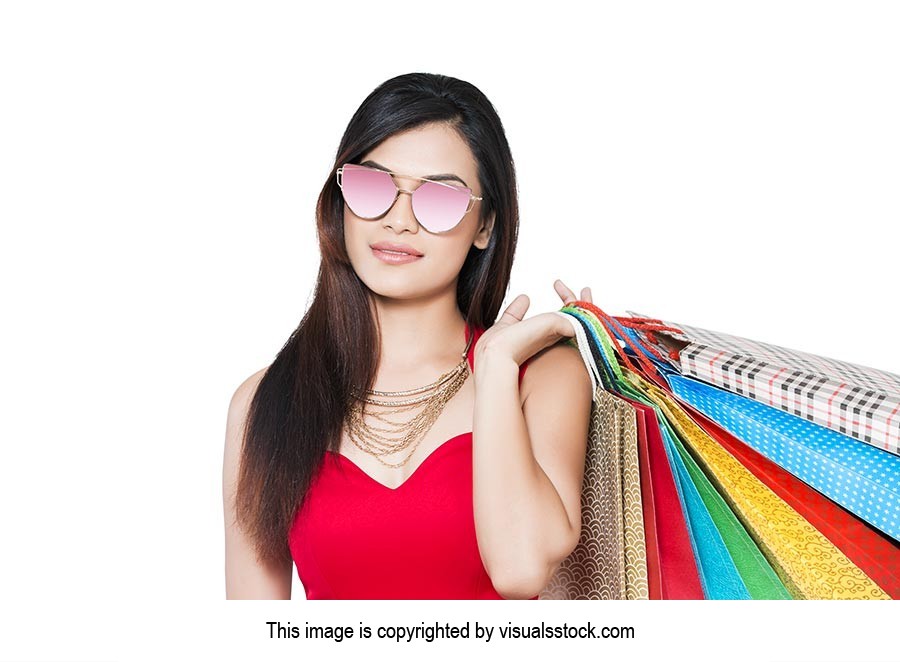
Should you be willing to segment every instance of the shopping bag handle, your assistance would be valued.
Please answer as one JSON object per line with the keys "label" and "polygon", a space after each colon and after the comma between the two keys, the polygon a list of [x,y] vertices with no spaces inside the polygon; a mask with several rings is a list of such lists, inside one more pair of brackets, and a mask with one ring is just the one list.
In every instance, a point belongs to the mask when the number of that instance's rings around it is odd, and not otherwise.
{"label": "shopping bag handle", "polygon": [[574,330],[576,343],[590,377],[592,385],[592,393],[596,392],[598,385],[602,384],[600,373],[589,347],[586,334],[580,323],[570,314],[559,311],[552,311],[570,322]]}
{"label": "shopping bag handle", "polygon": [[[573,300],[566,305],[581,308],[593,314],[606,331],[609,337],[614,339],[620,334],[623,340],[634,353],[643,370],[638,370],[624,350],[620,352],[624,364],[633,372],[643,372],[649,380],[661,388],[668,390],[669,388],[665,378],[658,369],[634,343],[639,341],[632,340],[626,333],[616,334],[612,327],[619,326],[640,327],[645,330],[648,326],[653,330],[674,329],[663,324],[658,320],[643,320],[639,322],[629,318],[617,317],[610,316],[590,301],[582,300]],[[646,346],[650,351],[658,356],[660,356],[653,347]]]}

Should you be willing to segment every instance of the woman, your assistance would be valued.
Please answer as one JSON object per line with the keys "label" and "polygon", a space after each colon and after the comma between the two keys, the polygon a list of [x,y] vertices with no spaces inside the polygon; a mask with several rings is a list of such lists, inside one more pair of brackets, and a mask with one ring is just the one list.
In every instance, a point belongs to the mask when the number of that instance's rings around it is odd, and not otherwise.
{"label": "woman", "polygon": [[[493,325],[508,286],[518,231],[517,187],[511,153],[495,109],[477,87],[450,77],[418,73],[393,77],[374,90],[351,118],[317,205],[318,235],[322,259],[314,299],[303,319],[270,366],[252,375],[236,389],[228,411],[223,482],[226,528],[226,592],[228,598],[290,598],[293,563],[309,598],[536,598],[557,566],[576,546],[580,533],[580,498],[591,398],[591,384],[577,349],[561,341],[575,333],[563,316],[550,311],[524,320],[529,298],[519,294]],[[565,304],[576,297],[558,280],[555,288]]]}

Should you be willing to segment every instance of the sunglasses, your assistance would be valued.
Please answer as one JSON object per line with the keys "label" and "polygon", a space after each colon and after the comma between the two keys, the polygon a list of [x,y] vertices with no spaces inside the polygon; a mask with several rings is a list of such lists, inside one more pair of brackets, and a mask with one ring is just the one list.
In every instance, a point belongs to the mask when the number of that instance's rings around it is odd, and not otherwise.
{"label": "sunglasses", "polygon": [[[481,197],[474,196],[469,188],[419,177],[398,174],[370,167],[346,163],[337,170],[337,183],[341,189],[344,201],[356,216],[369,220],[382,216],[390,210],[401,193],[411,194],[413,212],[418,223],[428,231],[434,233],[447,232],[456,226]],[[394,181],[394,175],[423,182],[412,191],[399,188]]]}

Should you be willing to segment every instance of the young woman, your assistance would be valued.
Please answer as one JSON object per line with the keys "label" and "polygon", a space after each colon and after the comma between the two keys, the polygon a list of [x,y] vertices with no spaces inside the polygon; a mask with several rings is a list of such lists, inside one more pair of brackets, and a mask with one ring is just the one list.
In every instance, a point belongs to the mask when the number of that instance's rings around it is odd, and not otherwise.
{"label": "young woman", "polygon": [[[591,384],[578,350],[562,341],[575,335],[570,323],[552,311],[524,319],[530,300],[521,294],[496,319],[509,282],[518,231],[517,187],[512,156],[499,118],[487,98],[473,85],[450,77],[415,73],[391,78],[372,92],[351,118],[316,208],[321,264],[313,303],[271,365],[250,376],[235,391],[228,411],[223,478],[227,598],[290,598],[293,564],[309,598],[366,599],[534,599],[579,541],[581,492],[591,400]],[[564,304],[576,299],[571,290],[557,280],[554,285]],[[587,287],[580,298],[591,301]]]}

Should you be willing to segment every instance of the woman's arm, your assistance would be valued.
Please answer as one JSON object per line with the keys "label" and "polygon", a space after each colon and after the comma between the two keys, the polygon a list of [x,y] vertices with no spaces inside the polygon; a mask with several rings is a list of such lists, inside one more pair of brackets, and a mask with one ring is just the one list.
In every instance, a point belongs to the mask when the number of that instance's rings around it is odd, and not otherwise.
{"label": "woman's arm", "polygon": [[240,460],[243,431],[249,406],[259,381],[265,372],[264,368],[252,375],[237,388],[230,403],[228,412],[223,469],[223,500],[225,520],[225,566],[227,599],[291,599],[292,563],[286,563],[277,567],[259,564],[252,545],[245,533],[235,522],[234,498]]}
{"label": "woman's arm", "polygon": [[578,350],[560,342],[534,355],[522,380],[521,395],[517,384],[519,365],[503,352],[492,353],[489,346],[477,357],[475,409],[473,427],[474,479],[474,506],[477,538],[483,561],[496,590],[505,598],[522,599],[536,595],[546,586],[558,565],[575,549],[581,533],[581,493],[592,396],[590,379]]}

